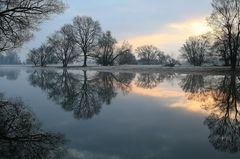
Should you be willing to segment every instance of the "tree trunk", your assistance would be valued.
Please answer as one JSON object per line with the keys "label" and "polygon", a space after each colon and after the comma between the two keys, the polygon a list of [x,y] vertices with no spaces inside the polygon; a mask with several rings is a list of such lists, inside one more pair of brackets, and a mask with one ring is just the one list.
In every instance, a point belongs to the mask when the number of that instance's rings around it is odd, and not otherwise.
{"label": "tree trunk", "polygon": [[84,62],[83,67],[87,67],[87,56],[85,52],[84,54]]}
{"label": "tree trunk", "polygon": [[234,71],[236,68],[237,63],[237,59],[236,55],[232,57],[231,60],[231,67]]}
{"label": "tree trunk", "polygon": [[229,61],[226,57],[224,61],[225,61],[225,66],[229,66]]}
{"label": "tree trunk", "polygon": [[45,67],[46,66],[45,63],[41,63],[41,67]]}
{"label": "tree trunk", "polygon": [[63,66],[65,69],[68,65],[66,61],[63,61]]}

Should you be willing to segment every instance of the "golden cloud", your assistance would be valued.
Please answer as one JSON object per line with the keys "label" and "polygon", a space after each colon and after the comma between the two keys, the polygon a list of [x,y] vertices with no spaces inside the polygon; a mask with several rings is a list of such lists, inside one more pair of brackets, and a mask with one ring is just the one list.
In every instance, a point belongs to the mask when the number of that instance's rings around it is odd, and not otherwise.
{"label": "golden cloud", "polygon": [[179,49],[179,48],[185,41],[189,36],[195,36],[203,34],[208,32],[212,30],[211,29],[207,24],[205,18],[195,18],[197,19],[193,19],[178,23],[171,23],[164,26],[164,31],[160,31],[153,34],[143,35],[129,38],[128,40],[133,46],[135,48],[142,45],[154,45],[166,51]]}

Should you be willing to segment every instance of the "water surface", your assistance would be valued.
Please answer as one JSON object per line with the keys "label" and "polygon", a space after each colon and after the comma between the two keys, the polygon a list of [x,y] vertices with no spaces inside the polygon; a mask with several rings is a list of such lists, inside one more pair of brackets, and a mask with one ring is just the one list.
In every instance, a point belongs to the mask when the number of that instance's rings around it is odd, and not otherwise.
{"label": "water surface", "polygon": [[1,158],[51,158],[78,159],[172,159],[180,158],[185,159],[234,159],[240,157],[240,115],[238,111],[240,90],[240,77],[232,72],[227,75],[186,74],[166,73],[107,73],[91,71],[51,69],[18,68],[4,67],[0,69],[0,89],[2,101],[12,101],[9,107],[1,106],[0,116],[0,150]]}

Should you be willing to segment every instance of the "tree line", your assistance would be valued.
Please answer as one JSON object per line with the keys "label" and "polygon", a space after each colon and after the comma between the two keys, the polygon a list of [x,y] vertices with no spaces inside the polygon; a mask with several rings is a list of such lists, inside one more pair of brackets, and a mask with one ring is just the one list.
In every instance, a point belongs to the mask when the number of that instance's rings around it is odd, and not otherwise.
{"label": "tree line", "polygon": [[[118,44],[117,40],[112,35],[111,31],[102,31],[101,27],[99,22],[94,20],[92,17],[82,16],[78,16],[73,19],[72,24],[66,24],[59,30],[55,32],[55,33],[48,37],[46,43],[42,44],[39,48],[30,50],[27,61],[32,63],[36,66],[40,66],[44,67],[48,64],[54,64],[60,62],[63,67],[67,67],[71,63],[78,62],[83,59],[83,67],[86,67],[88,58],[94,59],[98,65],[107,66],[112,66],[116,64],[122,65],[125,64],[137,64],[136,58],[132,51],[132,47],[126,40],[122,44]],[[170,66],[172,65],[174,66],[178,61],[166,55],[156,47],[149,45],[137,47],[136,52],[140,60],[139,59],[139,63],[144,64],[165,64]]]}

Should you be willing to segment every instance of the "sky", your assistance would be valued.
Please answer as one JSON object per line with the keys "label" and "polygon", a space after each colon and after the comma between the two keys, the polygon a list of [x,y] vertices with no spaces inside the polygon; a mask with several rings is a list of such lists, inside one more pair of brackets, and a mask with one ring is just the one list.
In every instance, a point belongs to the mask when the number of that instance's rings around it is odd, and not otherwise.
{"label": "sky", "polygon": [[110,30],[119,43],[126,41],[133,45],[134,50],[137,46],[148,45],[153,45],[168,54],[178,58],[180,48],[189,36],[199,35],[211,31],[207,24],[206,19],[211,13],[212,9],[211,4],[211,0],[65,0],[68,6],[66,10],[63,14],[53,15],[50,19],[39,26],[40,30],[34,33],[34,37],[31,41],[26,43],[20,51],[20,56],[22,60],[25,60],[27,54],[31,48],[36,48],[46,41],[48,36],[49,36],[62,27],[65,23],[72,23],[73,18],[76,16],[91,16],[100,22],[103,31]]}

